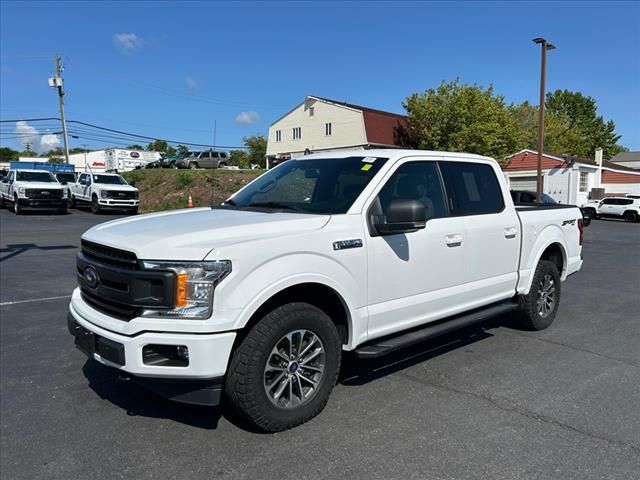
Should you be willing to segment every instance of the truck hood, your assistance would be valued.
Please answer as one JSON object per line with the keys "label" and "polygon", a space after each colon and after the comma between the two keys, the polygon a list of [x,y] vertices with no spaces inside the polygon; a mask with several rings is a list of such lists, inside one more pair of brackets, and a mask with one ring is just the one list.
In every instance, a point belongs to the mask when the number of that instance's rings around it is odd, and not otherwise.
{"label": "truck hood", "polygon": [[140,260],[203,260],[212,250],[229,244],[273,237],[277,237],[305,232],[322,228],[331,218],[327,215],[313,215],[283,212],[265,213],[261,212],[227,209],[198,208],[173,211],[125,218],[97,225],[84,233],[82,238],[92,242],[134,252]]}
{"label": "truck hood", "polygon": [[105,184],[99,184],[97,183],[93,186],[101,190],[114,191],[138,191],[138,189],[130,185]]}
{"label": "truck hood", "polygon": [[15,183],[17,183],[19,187],[30,189],[63,189],[64,187],[60,184],[56,182],[24,182],[20,181]]}

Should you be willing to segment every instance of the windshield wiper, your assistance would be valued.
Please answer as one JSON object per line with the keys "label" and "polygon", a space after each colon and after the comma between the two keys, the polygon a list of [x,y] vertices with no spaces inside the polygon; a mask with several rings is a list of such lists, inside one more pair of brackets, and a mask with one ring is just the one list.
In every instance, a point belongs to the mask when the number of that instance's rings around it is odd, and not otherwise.
{"label": "windshield wiper", "polygon": [[278,209],[284,209],[302,213],[309,213],[308,211],[301,209],[285,203],[274,201],[270,201],[268,202],[262,202],[250,203],[247,207],[262,207]]}
{"label": "windshield wiper", "polygon": [[224,201],[225,206],[226,205],[237,206],[237,203],[232,199],[228,199]]}

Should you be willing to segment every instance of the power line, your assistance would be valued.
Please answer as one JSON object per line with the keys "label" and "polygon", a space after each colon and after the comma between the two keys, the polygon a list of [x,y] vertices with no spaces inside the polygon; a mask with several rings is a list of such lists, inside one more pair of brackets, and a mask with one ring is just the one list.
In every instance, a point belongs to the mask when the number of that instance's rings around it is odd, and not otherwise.
{"label": "power line", "polygon": [[[150,141],[163,140],[170,144],[210,148],[237,149],[245,149],[248,147],[242,146],[220,145],[203,144],[176,140],[169,140],[161,137],[144,135],[114,129],[76,120],[67,120],[66,123],[69,124],[80,125],[102,131],[120,135],[121,136],[109,135],[113,138],[132,142],[137,139]],[[47,121],[60,121],[60,118],[52,117],[45,117],[41,118],[20,119],[6,120],[0,120],[0,124],[5,123],[29,122],[33,123]],[[95,135],[107,136],[107,134],[102,134],[99,132],[89,132],[78,127],[79,133]],[[74,132],[78,129],[74,128]]]}

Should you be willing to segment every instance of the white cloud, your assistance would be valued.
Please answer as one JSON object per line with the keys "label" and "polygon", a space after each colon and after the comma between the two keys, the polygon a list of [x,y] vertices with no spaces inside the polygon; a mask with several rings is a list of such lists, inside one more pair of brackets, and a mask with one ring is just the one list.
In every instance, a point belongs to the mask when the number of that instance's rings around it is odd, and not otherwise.
{"label": "white cloud", "polygon": [[144,40],[134,33],[117,33],[113,35],[113,41],[114,45],[119,48],[121,52],[127,54],[132,53],[138,50],[145,44]]}
{"label": "white cloud", "polygon": [[24,121],[18,121],[14,130],[23,148],[26,150],[27,143],[29,145],[29,149],[38,153],[42,153],[58,147],[61,143],[58,135],[48,133],[42,134],[35,128]]}
{"label": "white cloud", "polygon": [[185,83],[186,85],[189,90],[195,90],[198,86],[199,85],[198,81],[189,76],[185,76]]}
{"label": "white cloud", "polygon": [[245,112],[240,112],[235,118],[235,123],[242,125],[250,125],[260,120],[260,117],[258,113],[254,111],[249,111]]}

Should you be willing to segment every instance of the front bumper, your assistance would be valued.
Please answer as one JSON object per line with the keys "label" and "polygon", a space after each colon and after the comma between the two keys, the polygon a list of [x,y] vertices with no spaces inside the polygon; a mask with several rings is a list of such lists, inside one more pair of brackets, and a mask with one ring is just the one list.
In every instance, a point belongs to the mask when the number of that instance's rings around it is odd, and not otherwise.
{"label": "front bumper", "polygon": [[99,206],[103,209],[108,209],[110,208],[115,209],[134,208],[138,207],[140,203],[139,199],[137,200],[122,200],[107,198],[100,198],[98,201]]}
{"label": "front bumper", "polygon": [[[220,399],[223,379],[236,335],[234,331],[214,334],[196,334],[165,332],[141,332],[135,335],[122,335],[97,326],[82,316],[70,305],[67,322],[70,333],[74,336],[81,351],[97,361],[120,372],[121,377],[132,380],[158,394],[176,401],[204,405],[217,405]],[[189,361],[187,366],[161,366],[144,364],[142,351],[145,345],[179,345],[188,347]],[[89,335],[89,340],[81,338]]]}
{"label": "front bumper", "polygon": [[55,210],[64,209],[68,208],[68,199],[65,198],[61,199],[38,199],[22,198],[18,198],[18,204],[22,209]]}

